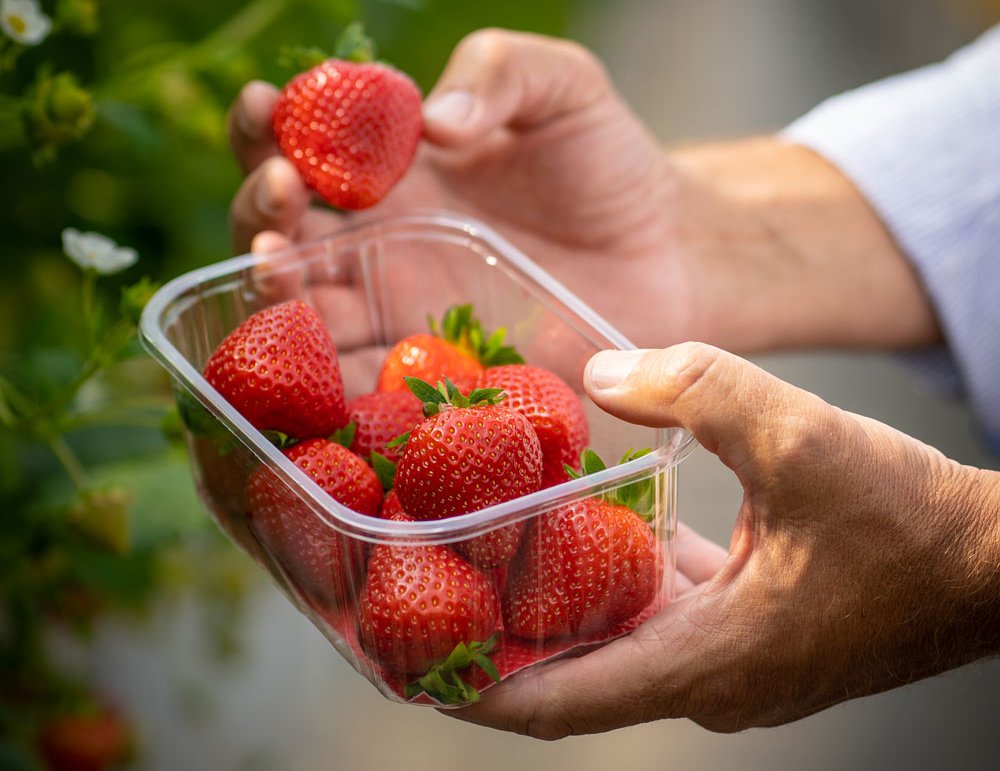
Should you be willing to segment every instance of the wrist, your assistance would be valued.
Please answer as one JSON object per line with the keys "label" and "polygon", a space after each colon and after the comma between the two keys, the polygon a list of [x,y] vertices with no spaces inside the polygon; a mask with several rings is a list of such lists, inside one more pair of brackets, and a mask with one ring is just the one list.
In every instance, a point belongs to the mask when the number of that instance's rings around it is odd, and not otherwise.
{"label": "wrist", "polygon": [[986,470],[955,464],[946,478],[950,481],[942,486],[947,512],[942,556],[947,572],[942,587],[943,601],[952,606],[952,616],[943,620],[945,633],[954,643],[958,665],[1000,653],[1000,472]]}
{"label": "wrist", "polygon": [[678,250],[689,260],[691,289],[698,314],[692,336],[742,352],[819,345],[906,348],[939,342],[940,332],[929,301],[912,268],[867,202],[845,176],[815,153],[772,137],[677,149],[669,155],[678,176],[675,191],[675,230]]}

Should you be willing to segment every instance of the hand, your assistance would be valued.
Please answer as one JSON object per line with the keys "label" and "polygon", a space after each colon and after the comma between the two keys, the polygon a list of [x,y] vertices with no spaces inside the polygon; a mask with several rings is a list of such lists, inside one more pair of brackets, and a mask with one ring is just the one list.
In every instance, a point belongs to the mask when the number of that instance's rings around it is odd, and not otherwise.
{"label": "hand", "polygon": [[[528,34],[488,30],[470,35],[458,46],[425,107],[425,140],[407,177],[372,213],[383,214],[410,208],[439,208],[472,214],[498,229],[532,257],[562,278],[576,277],[575,288],[611,317],[625,319],[637,299],[628,293],[599,291],[613,270],[616,286],[644,290],[653,283],[663,295],[678,298],[670,303],[656,303],[664,325],[682,328],[687,293],[681,263],[663,260],[663,246],[669,239],[667,216],[670,194],[667,160],[651,135],[618,98],[597,59],[578,45]],[[269,251],[294,240],[312,239],[337,227],[339,217],[328,210],[310,208],[310,196],[289,163],[279,156],[270,132],[270,117],[277,91],[265,83],[250,83],[231,109],[230,130],[234,152],[249,175],[234,200],[230,217],[236,250]]]}
{"label": "hand", "polygon": [[[863,197],[840,172],[817,155],[772,137],[683,148],[666,154],[619,97],[596,58],[576,44],[523,33],[483,29],[461,41],[425,105],[425,140],[407,177],[373,214],[434,207],[473,215],[495,227],[641,346],[699,338],[741,352],[805,345],[924,346],[941,339],[936,320],[916,275]],[[246,86],[229,114],[233,150],[249,176],[233,200],[231,226],[235,249],[267,252],[322,235],[339,226],[342,217],[310,205],[311,197],[291,165],[278,155],[269,122],[277,90],[257,81]]]}
{"label": "hand", "polygon": [[678,536],[678,568],[691,589],[632,633],[588,654],[529,669],[487,692],[480,703],[447,714],[473,722],[544,738],[601,731],[661,718],[688,717],[710,729],[724,731],[786,723],[848,699],[882,691],[1000,651],[1000,525],[1000,474],[959,466],[931,448],[880,423],[839,410],[732,355],[702,344],[686,344],[660,351],[601,352],[591,360],[585,380],[594,402],[621,419],[650,426],[684,426],[739,477],[745,493],[726,557],[684,530]]}

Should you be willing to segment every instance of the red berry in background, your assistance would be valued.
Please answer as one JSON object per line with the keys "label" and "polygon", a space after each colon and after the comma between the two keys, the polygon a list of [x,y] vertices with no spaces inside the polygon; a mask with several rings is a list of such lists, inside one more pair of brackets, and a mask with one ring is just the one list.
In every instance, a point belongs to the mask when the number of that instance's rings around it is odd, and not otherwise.
{"label": "red berry in background", "polygon": [[418,333],[405,338],[394,345],[385,358],[377,380],[377,390],[388,392],[407,392],[404,377],[411,376],[433,383],[449,378],[461,389],[468,391],[481,375],[484,367],[476,358],[446,340],[428,333]]}
{"label": "red berry in background", "polygon": [[432,384],[449,379],[464,393],[468,393],[487,367],[524,361],[514,348],[504,344],[505,330],[501,328],[489,333],[484,330],[471,304],[451,306],[446,310],[439,325],[434,319],[429,319],[430,331],[412,334],[397,342],[385,357],[377,379],[376,390],[381,391],[407,390],[405,377],[414,377]]}
{"label": "red berry in background", "polygon": [[[286,483],[266,467],[261,467],[252,477],[248,487],[248,501],[251,526],[260,541],[305,594],[323,607],[341,606],[354,596],[363,571],[367,548],[363,542],[344,535],[328,525],[291,491]],[[342,446],[326,439],[310,439],[283,451],[286,456],[310,476],[326,492],[343,505],[361,513],[374,516],[378,513],[382,500],[382,487],[375,474],[365,461]]]}
{"label": "red berry in background", "polygon": [[345,30],[336,57],[319,63],[291,79],[280,92],[272,117],[274,134],[281,151],[296,167],[308,185],[333,206],[344,209],[363,209],[378,203],[399,180],[410,166],[422,132],[422,101],[419,88],[407,75],[385,64],[372,61],[371,43],[362,35],[358,26],[352,25]]}
{"label": "red berry in background", "polygon": [[476,384],[477,388],[502,388],[507,397],[504,406],[522,413],[528,418],[540,440],[543,456],[543,487],[548,487],[570,479],[563,466],[579,467],[579,458],[589,442],[589,430],[582,402],[572,388],[554,373],[542,368],[524,364],[512,364],[487,368]]}
{"label": "red berry in background", "polygon": [[398,461],[402,448],[386,446],[393,440],[412,429],[415,425],[423,420],[422,403],[408,390],[403,391],[377,392],[360,395],[347,402],[348,421],[356,426],[350,449],[358,455],[366,458],[377,452],[392,461]]}
{"label": "red berry in background", "polygon": [[42,726],[37,743],[39,753],[50,771],[106,771],[117,766],[128,758],[131,748],[131,732],[119,714],[106,709],[96,711],[55,717]]}
{"label": "red berry in background", "polygon": [[250,316],[224,339],[209,358],[204,370],[205,379],[255,427],[263,431],[277,431],[299,439],[327,436],[347,423],[343,384],[336,347],[318,312],[301,301],[294,300],[271,306]]}

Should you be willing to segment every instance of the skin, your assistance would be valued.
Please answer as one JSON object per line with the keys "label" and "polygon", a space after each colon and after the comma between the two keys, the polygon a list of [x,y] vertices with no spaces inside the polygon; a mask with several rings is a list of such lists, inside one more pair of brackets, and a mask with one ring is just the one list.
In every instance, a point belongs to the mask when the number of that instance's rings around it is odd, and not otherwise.
{"label": "skin", "polygon": [[[655,350],[598,353],[587,368],[584,387],[597,404],[623,420],[653,426],[684,426],[738,476],[745,494],[727,551],[682,527],[677,540],[681,597],[630,635],[583,656],[535,667],[490,690],[480,703],[447,714],[468,721],[548,739],[682,716],[718,732],[786,723],[846,700],[895,687],[998,653],[1000,638],[1000,474],[958,464],[882,423],[848,413],[767,374],[733,353],[822,345],[903,349],[941,342],[941,329],[919,280],[870,206],[840,171],[809,151],[769,137],[664,151],[616,94],[599,61],[576,44],[520,33],[484,29],[461,41],[425,105],[425,137],[412,170],[375,213],[428,205],[469,213],[492,224],[636,342]],[[230,210],[234,248],[266,252],[334,230],[343,217],[317,208],[288,162],[277,156],[268,121],[276,90],[267,84],[250,83],[230,110],[230,132],[235,155],[248,174]],[[330,307],[348,307],[350,287],[337,287],[329,297]]]}

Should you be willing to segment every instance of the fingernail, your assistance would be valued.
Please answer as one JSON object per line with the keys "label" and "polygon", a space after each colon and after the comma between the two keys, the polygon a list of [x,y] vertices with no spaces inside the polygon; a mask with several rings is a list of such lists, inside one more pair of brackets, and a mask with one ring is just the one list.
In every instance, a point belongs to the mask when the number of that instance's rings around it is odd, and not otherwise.
{"label": "fingernail", "polygon": [[280,172],[273,164],[269,164],[264,170],[256,189],[254,197],[257,208],[259,212],[269,217],[276,217],[282,209],[280,197],[276,194],[277,187],[280,183],[277,177]]}
{"label": "fingernail", "polygon": [[608,390],[616,387],[622,383],[635,368],[647,351],[641,350],[609,350],[599,352],[592,357],[588,364],[585,376],[592,387],[597,390]]}
{"label": "fingernail", "polygon": [[467,122],[472,115],[475,104],[474,96],[465,91],[447,91],[428,100],[424,107],[424,118],[437,123],[458,126]]}
{"label": "fingernail", "polygon": [[236,127],[245,139],[255,142],[261,138],[263,124],[252,120],[254,102],[260,102],[260,96],[255,96],[255,92],[268,89],[265,85],[256,81],[251,81],[244,88],[239,97],[239,103],[234,113]]}

